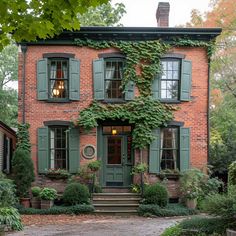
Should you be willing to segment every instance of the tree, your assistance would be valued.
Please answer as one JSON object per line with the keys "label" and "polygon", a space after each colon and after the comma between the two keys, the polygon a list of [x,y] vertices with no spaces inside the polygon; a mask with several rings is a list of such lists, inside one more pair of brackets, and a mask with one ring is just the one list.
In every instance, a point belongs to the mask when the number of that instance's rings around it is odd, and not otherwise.
{"label": "tree", "polygon": [[1,0],[0,3],[0,49],[1,49],[10,42],[9,38],[9,34],[11,34],[13,40],[17,42],[26,41],[35,41],[39,38],[44,39],[55,36],[64,30],[77,30],[80,28],[80,24],[78,14],[82,14],[86,12],[89,7],[95,7],[101,4],[109,2],[106,0],[44,0]]}
{"label": "tree", "polygon": [[217,173],[226,173],[229,164],[236,159],[236,78],[236,71],[235,67],[236,55],[236,30],[235,32],[236,24],[236,7],[235,0],[211,0],[211,10],[202,14],[198,10],[193,10],[191,21],[186,25],[190,27],[222,27],[222,35],[217,38],[216,45],[217,45],[215,54],[212,58],[211,65],[211,104],[210,117],[211,133],[210,156],[210,164],[213,165],[213,170]]}
{"label": "tree", "polygon": [[0,108],[1,112],[0,113],[0,120],[9,125],[10,126],[15,126],[17,122],[17,92],[15,89],[11,88],[11,82],[17,81],[18,72],[18,49],[16,45],[11,42],[11,44],[4,48],[0,54]]}
{"label": "tree", "polygon": [[79,19],[81,26],[122,26],[119,22],[123,15],[126,13],[124,4],[122,3],[118,3],[113,7],[110,2],[106,4],[103,4],[95,8],[94,7],[90,7],[87,12],[81,15],[79,15]]}

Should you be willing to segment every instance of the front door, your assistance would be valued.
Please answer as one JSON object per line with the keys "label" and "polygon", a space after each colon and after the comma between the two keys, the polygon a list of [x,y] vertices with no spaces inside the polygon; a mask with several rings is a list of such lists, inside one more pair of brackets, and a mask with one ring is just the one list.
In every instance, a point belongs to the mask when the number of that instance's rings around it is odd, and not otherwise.
{"label": "front door", "polygon": [[129,186],[131,183],[131,173],[132,166],[131,143],[131,137],[126,135],[104,135],[104,146],[103,171],[103,178],[105,183],[103,184],[106,186]]}

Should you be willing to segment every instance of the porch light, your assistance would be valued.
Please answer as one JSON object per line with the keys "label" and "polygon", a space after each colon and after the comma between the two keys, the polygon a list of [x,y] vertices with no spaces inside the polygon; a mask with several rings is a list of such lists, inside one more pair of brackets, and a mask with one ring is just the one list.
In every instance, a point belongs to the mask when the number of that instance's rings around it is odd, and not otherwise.
{"label": "porch light", "polygon": [[116,135],[117,134],[117,130],[116,129],[112,129],[112,135]]}

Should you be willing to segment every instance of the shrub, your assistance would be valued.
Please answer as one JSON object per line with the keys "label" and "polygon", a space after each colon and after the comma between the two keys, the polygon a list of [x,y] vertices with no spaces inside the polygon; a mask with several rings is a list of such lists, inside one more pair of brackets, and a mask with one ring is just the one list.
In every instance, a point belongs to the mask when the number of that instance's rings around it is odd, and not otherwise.
{"label": "shrub", "polygon": [[94,172],[98,171],[100,169],[101,165],[101,161],[100,160],[97,160],[89,162],[88,167],[87,165],[88,169],[89,169]]}
{"label": "shrub", "polygon": [[34,174],[34,169],[32,159],[30,158],[30,154],[29,152],[22,149],[18,148],[15,152],[13,156],[12,165],[12,170],[14,182],[16,186],[17,190],[17,195],[20,197],[28,197],[29,193],[28,192],[32,182],[33,182],[35,177]]}
{"label": "shrub", "polygon": [[39,197],[40,193],[42,189],[40,187],[36,186],[35,186],[31,188],[31,190],[33,197]]}
{"label": "shrub", "polygon": [[229,185],[236,185],[236,161],[232,162],[229,166],[228,171],[228,179]]}
{"label": "shrub", "polygon": [[9,207],[15,204],[16,200],[15,193],[15,188],[12,180],[5,178],[6,177],[2,174],[1,173],[0,180],[0,207]]}
{"label": "shrub", "polygon": [[197,213],[197,211],[193,209],[189,209],[182,205],[178,204],[170,204],[163,208],[162,208],[157,205],[140,205],[138,209],[139,216],[140,215],[153,215],[161,217],[165,217],[178,216],[192,215]]}
{"label": "shrub", "polygon": [[180,226],[179,225],[175,225],[175,226],[170,227],[165,230],[161,235],[162,236],[181,236],[182,234],[182,230]]}
{"label": "shrub", "polygon": [[57,196],[57,191],[55,189],[51,188],[43,188],[43,189],[40,193],[39,195],[41,199],[46,200],[54,200]]}
{"label": "shrub", "polygon": [[0,208],[0,226],[4,227],[5,226],[10,229],[13,230],[18,230],[18,231],[23,229],[23,225],[21,223],[20,215],[18,211],[18,210],[12,207],[4,207]]}
{"label": "shrub", "polygon": [[234,195],[226,194],[215,194],[207,197],[203,203],[203,209],[209,213],[215,215],[221,216],[227,218],[232,218],[235,216],[236,212],[236,199]]}
{"label": "shrub", "polygon": [[186,235],[191,235],[189,234],[188,233],[189,230],[190,232],[194,230],[198,232],[199,233],[204,233],[207,235],[213,234],[215,233],[220,234],[224,234],[227,228],[230,227],[232,228],[232,221],[225,219],[220,218],[216,218],[198,217],[197,216],[190,219],[183,220],[179,225],[185,232],[186,230]]}
{"label": "shrub", "polygon": [[166,188],[162,185],[158,183],[156,183],[156,184],[148,186],[144,189],[144,203],[147,204],[156,204],[162,207],[166,206],[168,202],[168,193]]}
{"label": "shrub", "polygon": [[45,215],[50,215],[69,214],[73,214],[78,215],[82,213],[89,213],[94,211],[94,207],[91,205],[75,205],[73,206],[54,206],[48,209],[43,209],[25,208],[21,207],[19,208],[19,212],[22,214],[32,215],[36,214]]}
{"label": "shrub", "polygon": [[89,191],[87,186],[82,184],[76,183],[71,183],[66,186],[68,187],[66,187],[62,197],[65,204],[69,205],[73,205],[85,203],[88,203],[89,195]]}

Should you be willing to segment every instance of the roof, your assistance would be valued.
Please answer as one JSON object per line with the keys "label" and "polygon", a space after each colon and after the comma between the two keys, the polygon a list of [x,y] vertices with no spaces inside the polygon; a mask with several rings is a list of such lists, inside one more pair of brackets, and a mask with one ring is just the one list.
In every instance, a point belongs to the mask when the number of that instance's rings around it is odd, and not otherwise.
{"label": "roof", "polygon": [[170,42],[177,38],[185,38],[189,39],[196,40],[208,41],[213,40],[221,33],[222,29],[220,28],[191,28],[157,27],[81,27],[79,31],[64,31],[59,35],[51,39],[41,40],[36,41],[38,42],[25,42],[20,44],[28,44],[26,45],[35,44],[61,44],[65,45],[69,44],[73,44],[75,39],[83,39],[106,40],[128,40],[132,41],[137,40],[156,40],[160,39]]}
{"label": "roof", "polygon": [[2,128],[13,135],[16,136],[16,134],[15,130],[14,130],[4,123],[5,122],[0,121],[0,127]]}

